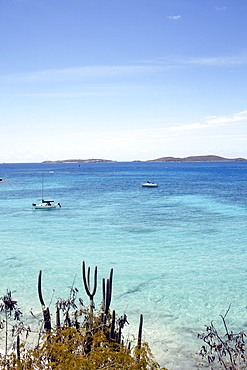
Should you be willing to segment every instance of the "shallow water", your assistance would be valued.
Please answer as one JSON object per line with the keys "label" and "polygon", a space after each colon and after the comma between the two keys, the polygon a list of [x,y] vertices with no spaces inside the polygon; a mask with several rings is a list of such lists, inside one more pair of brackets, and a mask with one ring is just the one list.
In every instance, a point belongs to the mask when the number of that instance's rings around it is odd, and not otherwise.
{"label": "shallow water", "polygon": [[[32,309],[39,312],[40,307],[37,295],[37,278],[39,270],[43,269],[43,288],[45,301],[50,302],[51,298],[65,297],[73,280],[86,303],[87,299],[81,280],[81,261],[85,259],[87,266],[98,266],[99,278],[108,277],[110,268],[114,267],[113,297],[112,306],[120,314],[126,313],[130,324],[127,330],[136,335],[140,312],[144,315],[144,339],[148,340],[158,361],[169,369],[196,369],[201,360],[196,354],[201,344],[196,333],[204,331],[204,326],[214,320],[221,327],[219,315],[224,314],[231,303],[231,308],[227,316],[228,326],[234,331],[247,329],[245,284],[247,268],[246,264],[247,246],[246,224],[247,218],[247,162],[224,162],[218,163],[149,163],[53,164],[0,164],[0,176],[4,180],[0,182],[1,288],[1,296],[8,289],[13,291],[13,295],[25,313]],[[40,201],[42,173],[44,177],[45,196],[61,203],[62,209],[46,211],[32,210],[31,204]],[[159,188],[142,188],[140,184],[146,180],[158,182]],[[95,303],[100,303],[101,297],[99,292]]]}

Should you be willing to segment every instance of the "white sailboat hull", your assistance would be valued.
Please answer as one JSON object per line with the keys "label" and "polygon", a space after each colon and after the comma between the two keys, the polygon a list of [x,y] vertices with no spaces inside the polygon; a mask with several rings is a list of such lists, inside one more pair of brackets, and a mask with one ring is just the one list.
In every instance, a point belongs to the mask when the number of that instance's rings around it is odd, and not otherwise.
{"label": "white sailboat hull", "polygon": [[34,204],[32,205],[34,209],[48,210],[53,209],[59,208],[61,207],[60,203],[54,204],[43,203],[39,204]]}
{"label": "white sailboat hull", "polygon": [[151,188],[158,187],[158,184],[157,183],[153,183],[147,182],[148,183],[144,183],[143,182],[142,187],[147,187]]}

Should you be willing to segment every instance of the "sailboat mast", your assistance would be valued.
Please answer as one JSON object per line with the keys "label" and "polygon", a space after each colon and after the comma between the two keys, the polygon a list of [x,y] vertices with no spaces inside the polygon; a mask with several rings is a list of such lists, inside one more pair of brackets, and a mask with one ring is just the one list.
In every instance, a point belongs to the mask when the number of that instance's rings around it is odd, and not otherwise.
{"label": "sailboat mast", "polygon": [[44,195],[43,196],[44,189],[44,182],[43,173],[42,175],[42,201],[43,203]]}

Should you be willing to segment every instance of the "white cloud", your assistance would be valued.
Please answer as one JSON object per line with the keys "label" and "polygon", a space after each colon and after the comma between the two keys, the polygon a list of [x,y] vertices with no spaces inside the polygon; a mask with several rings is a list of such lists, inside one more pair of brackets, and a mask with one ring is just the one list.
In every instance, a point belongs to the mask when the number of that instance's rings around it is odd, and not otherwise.
{"label": "white cloud", "polygon": [[234,114],[230,116],[211,116],[206,118],[204,122],[193,123],[184,125],[176,125],[168,127],[163,130],[173,132],[188,131],[192,131],[223,126],[227,125],[229,123],[234,123],[241,122],[246,120],[247,122],[247,109],[246,111],[242,111]]}
{"label": "white cloud", "polygon": [[150,71],[155,71],[155,66],[159,66],[163,72],[164,68],[168,70],[177,66],[195,65],[202,66],[220,66],[218,67],[225,66],[243,65],[247,64],[247,56],[246,52],[241,54],[232,55],[206,56],[193,56],[173,55],[164,57],[160,57],[155,59],[143,60],[139,62],[153,67]]}
{"label": "white cloud", "polygon": [[181,15],[177,15],[175,16],[167,16],[167,18],[173,20],[177,20],[181,18]]}
{"label": "white cloud", "polygon": [[217,116],[208,117],[206,121],[208,124],[212,125],[219,124],[223,125],[224,124],[237,122],[247,120],[247,109],[246,111],[242,111],[234,114],[231,116],[221,116],[217,117]]}
{"label": "white cloud", "polygon": [[193,65],[204,66],[223,66],[242,65],[247,64],[247,56],[246,52],[241,54],[235,55],[209,56],[198,56],[200,57],[195,56],[187,57],[188,56],[178,55],[180,56],[175,55],[164,57],[157,58],[156,60],[149,60],[148,62],[153,65],[168,66],[168,65],[173,66]]}
{"label": "white cloud", "polygon": [[185,64],[195,64],[199,65],[218,66],[222,66],[246,64],[247,62],[247,55],[241,55],[237,56],[223,56],[203,57],[198,57],[185,59],[183,60]]}
{"label": "white cloud", "polygon": [[216,7],[218,6],[215,7],[216,11],[224,11],[228,8],[226,7]]}
{"label": "white cloud", "polygon": [[191,130],[196,130],[204,128],[209,126],[208,124],[204,123],[193,123],[191,124],[183,125],[179,125],[168,127],[168,130],[172,132],[186,131]]}

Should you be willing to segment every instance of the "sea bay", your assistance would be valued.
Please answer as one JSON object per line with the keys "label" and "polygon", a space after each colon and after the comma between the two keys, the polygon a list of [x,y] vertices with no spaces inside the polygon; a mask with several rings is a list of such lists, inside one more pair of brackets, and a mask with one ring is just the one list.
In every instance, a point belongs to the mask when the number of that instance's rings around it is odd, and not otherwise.
{"label": "sea bay", "polygon": [[[81,272],[81,263],[84,259],[87,266],[98,266],[99,278],[108,277],[110,268],[114,268],[112,308],[120,315],[127,313],[129,324],[125,334],[132,333],[136,336],[140,312],[144,315],[144,339],[148,341],[158,361],[169,369],[197,369],[201,360],[197,354],[202,344],[197,338],[197,333],[205,331],[205,327],[212,319],[221,327],[220,314],[224,314],[231,304],[227,319],[230,328],[234,331],[247,329],[245,292],[247,243],[246,227],[247,215],[247,162],[173,163],[120,162],[116,163],[64,163],[0,164],[0,177],[4,180],[0,183],[1,287],[1,296],[9,288],[26,316],[31,309],[38,313],[40,309],[37,293],[37,278],[39,270],[43,270],[43,288],[45,301],[54,305],[56,298],[68,296],[68,287],[74,283],[86,304],[88,299],[82,285]],[[42,174],[44,178],[44,195],[61,203],[62,207],[58,210],[42,211],[32,209],[31,204],[40,200]],[[141,183],[147,180],[159,183],[158,188],[142,188]],[[101,297],[99,284],[96,304],[100,303]]]}

